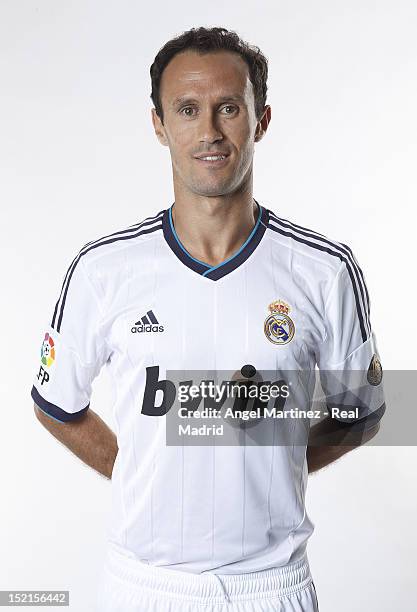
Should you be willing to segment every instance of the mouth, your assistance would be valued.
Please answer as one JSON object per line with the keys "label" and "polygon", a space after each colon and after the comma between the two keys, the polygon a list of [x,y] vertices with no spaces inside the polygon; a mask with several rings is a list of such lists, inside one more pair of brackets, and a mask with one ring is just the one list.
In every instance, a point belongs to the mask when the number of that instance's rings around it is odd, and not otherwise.
{"label": "mouth", "polygon": [[203,157],[193,158],[198,162],[205,165],[207,167],[220,167],[226,165],[228,161],[229,154],[219,154],[217,155],[208,155]]}

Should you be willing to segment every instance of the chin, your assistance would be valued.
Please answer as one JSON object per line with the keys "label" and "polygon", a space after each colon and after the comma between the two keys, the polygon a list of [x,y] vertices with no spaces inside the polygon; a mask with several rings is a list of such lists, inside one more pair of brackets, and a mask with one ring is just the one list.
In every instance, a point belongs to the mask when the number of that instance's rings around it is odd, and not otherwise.
{"label": "chin", "polygon": [[212,197],[217,197],[225,195],[231,192],[232,190],[231,186],[227,185],[203,185],[195,185],[191,187],[191,191],[201,196]]}

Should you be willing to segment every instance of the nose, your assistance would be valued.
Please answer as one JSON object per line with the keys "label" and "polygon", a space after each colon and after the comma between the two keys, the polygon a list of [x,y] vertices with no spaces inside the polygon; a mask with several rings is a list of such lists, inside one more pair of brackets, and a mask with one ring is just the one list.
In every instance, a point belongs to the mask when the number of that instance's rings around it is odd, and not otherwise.
{"label": "nose", "polygon": [[223,139],[223,135],[219,127],[218,123],[219,119],[215,111],[214,111],[210,110],[202,111],[200,115],[199,122],[199,138],[200,142],[216,142]]}

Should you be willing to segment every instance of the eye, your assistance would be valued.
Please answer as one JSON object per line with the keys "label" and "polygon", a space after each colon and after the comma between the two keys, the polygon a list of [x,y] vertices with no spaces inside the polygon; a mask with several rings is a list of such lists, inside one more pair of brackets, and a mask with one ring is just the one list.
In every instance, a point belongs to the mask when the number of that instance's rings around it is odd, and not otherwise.
{"label": "eye", "polygon": [[[195,110],[193,106],[188,106],[181,109],[180,109],[179,113],[187,117],[192,117],[193,113],[187,111],[191,111]],[[236,106],[232,105],[226,105],[220,110],[231,109],[233,110],[231,112],[227,112],[224,114],[229,115],[230,115],[237,112],[238,110]]]}
{"label": "eye", "polygon": [[[233,105],[227,105],[222,108],[224,109],[230,108],[233,109],[235,111],[238,109]],[[228,114],[233,114],[231,113],[225,113]]]}
{"label": "eye", "polygon": [[[184,114],[184,111],[191,110],[193,110],[193,107],[189,106],[188,106],[186,107],[185,107],[179,111],[181,113],[179,114]],[[185,116],[189,117],[193,115],[185,113]]]}

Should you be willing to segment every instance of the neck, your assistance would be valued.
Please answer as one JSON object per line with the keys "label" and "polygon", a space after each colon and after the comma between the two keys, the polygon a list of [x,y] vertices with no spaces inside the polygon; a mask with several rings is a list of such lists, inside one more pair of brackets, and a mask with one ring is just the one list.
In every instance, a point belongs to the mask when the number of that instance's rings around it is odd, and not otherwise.
{"label": "neck", "polygon": [[236,253],[246,240],[255,226],[258,216],[258,208],[251,193],[246,193],[218,198],[206,197],[193,201],[185,199],[176,200],[172,208],[172,218],[176,234],[184,247],[191,256],[212,266],[218,265]]}

